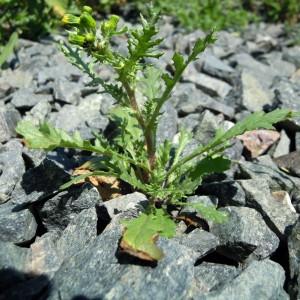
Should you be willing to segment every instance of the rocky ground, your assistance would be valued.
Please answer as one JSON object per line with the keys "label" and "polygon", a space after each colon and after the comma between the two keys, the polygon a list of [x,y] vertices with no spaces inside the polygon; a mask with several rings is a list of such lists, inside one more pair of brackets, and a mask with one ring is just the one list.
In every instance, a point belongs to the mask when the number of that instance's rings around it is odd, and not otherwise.
{"label": "rocky ground", "polygon": [[[216,204],[229,213],[229,220],[222,224],[204,224],[193,210],[183,210],[181,214],[194,217],[202,225],[197,229],[180,222],[176,238],[169,240],[160,238],[159,245],[164,249],[165,257],[157,266],[147,266],[123,256],[117,250],[122,228],[117,224],[121,218],[135,215],[144,209],[146,197],[137,192],[104,202],[96,189],[89,183],[58,193],[58,187],[70,178],[70,172],[84,161],[87,155],[61,149],[48,153],[26,149],[14,131],[16,123],[22,118],[37,122],[47,119],[56,126],[69,131],[79,130],[84,138],[92,138],[92,131],[109,131],[108,113],[113,104],[112,98],[86,85],[89,81],[81,72],[69,64],[51,40],[44,40],[39,43],[22,40],[18,52],[10,61],[11,67],[0,72],[0,246],[0,299],[220,299],[300,299],[300,119],[279,124],[276,131],[256,131],[237,138],[227,154],[236,161],[232,169],[224,174],[207,178],[195,196],[189,197],[188,201],[199,201]],[[223,31],[218,34],[218,41],[196,62],[188,69],[165,110],[159,125],[158,139],[173,138],[181,125],[194,132],[192,147],[207,142],[214,134],[217,128],[225,129],[251,112],[282,107],[300,111],[300,46],[292,46],[281,25],[260,24],[256,29],[253,25],[242,35]],[[187,35],[166,22],[160,27],[164,41],[162,47],[166,53],[157,64],[162,68],[167,67],[173,49],[187,52],[196,38],[204,35],[200,30]],[[112,77],[109,70],[100,67],[99,71],[105,79]]]}

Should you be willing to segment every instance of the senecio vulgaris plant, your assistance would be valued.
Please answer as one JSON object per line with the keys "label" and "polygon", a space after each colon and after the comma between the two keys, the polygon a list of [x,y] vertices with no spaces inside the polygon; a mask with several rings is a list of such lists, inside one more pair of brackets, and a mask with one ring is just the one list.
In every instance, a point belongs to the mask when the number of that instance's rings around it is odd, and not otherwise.
{"label": "senecio vulgaris plant", "polygon": [[[176,145],[167,140],[159,146],[156,141],[156,134],[162,106],[169,99],[174,88],[187,66],[198,58],[208,45],[215,41],[213,31],[203,39],[198,39],[189,55],[185,57],[177,52],[173,55],[173,73],[163,73],[148,62],[147,58],[158,58],[164,53],[158,52],[157,46],[163,41],[156,37],[158,31],[157,27],[158,15],[153,12],[149,21],[141,17],[141,26],[137,28],[118,28],[119,17],[114,15],[97,25],[90,7],[85,6],[80,16],[66,14],[62,21],[70,27],[69,42],[74,48],[67,44],[62,46],[62,50],[69,61],[90,76],[92,85],[100,85],[105,93],[112,95],[116,102],[116,108],[111,111],[111,118],[119,123],[118,135],[111,140],[106,139],[102,134],[95,134],[94,142],[83,140],[78,132],[71,135],[46,123],[37,127],[26,121],[19,122],[17,132],[24,137],[27,145],[32,148],[51,150],[58,147],[86,150],[98,154],[89,163],[90,173],[73,177],[71,181],[61,187],[66,188],[90,176],[112,176],[127,183],[137,190],[147,195],[149,201],[147,209],[136,218],[123,222],[124,230],[120,245],[122,249],[141,258],[156,261],[164,255],[154,242],[158,236],[170,238],[175,234],[176,222],[168,212],[168,207],[178,207],[191,206],[200,213],[202,217],[217,222],[223,222],[227,216],[212,206],[206,206],[201,203],[186,203],[185,197],[194,193],[204,176],[216,172],[222,172],[230,168],[230,161],[222,155],[224,150],[230,146],[230,139],[249,130],[260,128],[271,129],[274,123],[293,117],[294,113],[288,110],[276,110],[269,113],[257,112],[238,123],[226,132],[218,131],[214,139],[206,145],[201,145],[189,154],[182,155],[192,136],[185,131],[181,131]],[[93,68],[95,62],[111,66],[116,75],[115,83],[108,83],[98,77]],[[125,56],[114,49],[112,38],[121,35],[126,35],[128,52]],[[85,52],[91,61],[87,64],[82,57]],[[143,103],[137,97],[138,93],[142,95]]]}

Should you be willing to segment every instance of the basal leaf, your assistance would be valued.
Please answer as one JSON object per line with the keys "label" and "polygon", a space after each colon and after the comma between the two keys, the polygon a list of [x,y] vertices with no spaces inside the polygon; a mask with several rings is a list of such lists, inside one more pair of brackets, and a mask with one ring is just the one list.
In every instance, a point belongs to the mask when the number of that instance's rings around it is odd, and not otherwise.
{"label": "basal leaf", "polygon": [[126,222],[124,222],[125,228],[122,239],[120,245],[122,249],[130,254],[146,260],[155,261],[160,260],[163,256],[163,252],[155,243],[158,236],[161,236],[169,238],[173,237],[175,233],[175,229],[176,225],[170,218],[163,209],[155,209],[154,211],[148,214],[142,213],[139,217]]}
{"label": "basal leaf", "polygon": [[4,63],[9,57],[13,52],[13,51],[16,46],[18,42],[18,36],[17,32],[14,32],[10,37],[8,42],[7,43],[3,48],[2,46],[0,57],[0,68]]}
{"label": "basal leaf", "polygon": [[226,221],[227,220],[227,216],[225,212],[219,211],[217,210],[215,206],[209,205],[205,205],[202,203],[192,203],[187,205],[193,208],[199,212],[204,219],[209,220],[216,223],[222,223]]}

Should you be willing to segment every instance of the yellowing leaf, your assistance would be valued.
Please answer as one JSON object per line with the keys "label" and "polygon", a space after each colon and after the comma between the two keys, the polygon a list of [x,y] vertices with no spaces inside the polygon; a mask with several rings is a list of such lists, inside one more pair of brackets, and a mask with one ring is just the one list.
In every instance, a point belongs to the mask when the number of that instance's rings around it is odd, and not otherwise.
{"label": "yellowing leaf", "polygon": [[125,225],[125,230],[121,241],[120,246],[124,251],[132,255],[140,258],[145,260],[154,261],[160,260],[163,256],[163,252],[155,243],[158,236],[161,236],[169,238],[174,236],[175,232],[175,224],[165,212],[163,209],[155,209],[154,213],[148,213],[150,214],[143,213],[137,218],[131,220],[124,223]]}

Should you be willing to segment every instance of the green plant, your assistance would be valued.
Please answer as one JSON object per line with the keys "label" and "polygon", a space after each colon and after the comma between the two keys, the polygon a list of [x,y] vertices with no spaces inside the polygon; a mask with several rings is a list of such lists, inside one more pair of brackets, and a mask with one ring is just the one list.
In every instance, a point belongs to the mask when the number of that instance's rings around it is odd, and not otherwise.
{"label": "green plant", "polygon": [[9,38],[7,44],[2,47],[0,45],[0,68],[6,61],[14,50],[17,45],[18,41],[18,35],[15,31]]}
{"label": "green plant", "polygon": [[[68,60],[92,78],[91,85],[101,85],[104,92],[111,94],[118,105],[111,113],[111,117],[118,125],[118,134],[109,141],[101,134],[95,133],[95,141],[83,141],[78,132],[71,135],[46,123],[36,127],[29,122],[23,121],[17,125],[17,132],[24,137],[28,146],[32,148],[52,150],[58,147],[73,148],[92,152],[98,155],[89,162],[89,173],[75,177],[61,188],[66,188],[90,176],[113,176],[127,183],[148,196],[149,204],[145,212],[135,219],[124,222],[125,229],[121,243],[121,247],[130,253],[152,260],[159,260],[162,256],[162,252],[155,244],[156,236],[173,237],[175,230],[175,220],[167,213],[170,206],[178,208],[190,205],[205,218],[218,222],[224,221],[227,217],[213,206],[206,206],[201,203],[191,204],[184,200],[186,196],[194,193],[204,176],[212,173],[226,171],[230,166],[230,161],[223,156],[223,150],[230,146],[230,139],[248,130],[259,128],[271,129],[273,123],[292,117],[295,114],[287,110],[276,110],[269,113],[257,112],[238,123],[227,132],[218,131],[214,139],[206,145],[202,145],[184,157],[183,152],[192,137],[186,132],[181,130],[178,144],[173,144],[167,140],[159,146],[156,141],[157,128],[162,107],[169,98],[175,85],[188,65],[197,59],[207,46],[215,41],[214,34],[210,33],[203,39],[197,40],[190,54],[186,57],[176,52],[173,56],[173,73],[164,73],[146,62],[145,58],[158,58],[163,54],[156,49],[162,39],[156,39],[158,14],[153,12],[149,21],[141,17],[141,26],[133,29],[124,28],[118,29],[119,18],[115,15],[97,25],[91,14],[92,9],[85,6],[80,16],[64,15],[63,22],[70,26],[69,41],[75,48],[66,44],[61,47]],[[93,67],[95,63],[108,64],[115,72],[115,82],[107,83],[96,75]],[[112,37],[125,34],[128,38],[128,53],[124,56],[113,48]],[[90,60],[87,64],[81,56],[86,53]]]}

